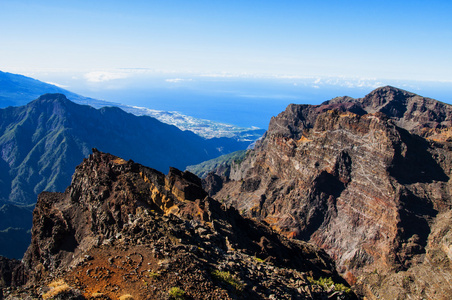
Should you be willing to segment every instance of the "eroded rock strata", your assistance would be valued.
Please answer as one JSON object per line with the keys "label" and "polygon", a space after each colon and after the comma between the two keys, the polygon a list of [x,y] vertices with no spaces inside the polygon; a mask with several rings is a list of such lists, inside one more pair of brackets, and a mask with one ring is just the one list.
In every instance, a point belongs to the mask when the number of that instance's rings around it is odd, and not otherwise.
{"label": "eroded rock strata", "polygon": [[[205,182],[206,187],[216,199],[236,208],[243,214],[265,222],[288,237],[312,242],[323,248],[335,259],[339,272],[367,299],[403,299],[407,297],[431,299],[447,299],[452,297],[450,260],[452,256],[451,223],[451,172],[452,146],[450,137],[452,116],[452,106],[391,87],[382,87],[359,99],[344,97],[336,98],[319,105],[289,105],[285,111],[271,119],[266,135],[242,162],[233,164],[227,179],[211,173]],[[212,182],[222,190],[213,189]]]}
{"label": "eroded rock strata", "polygon": [[201,186],[201,180],[193,174],[172,168],[168,175],[136,163],[94,150],[92,155],[77,167],[71,184],[64,193],[41,193],[33,214],[32,242],[23,260],[23,268],[28,271],[29,280],[22,288],[5,290],[4,296],[8,299],[24,298],[95,299],[180,299],[181,294],[186,299],[354,299],[354,294],[336,271],[334,262],[325,252],[312,244],[283,237],[264,224],[243,217],[232,207],[228,208],[208,196]]}

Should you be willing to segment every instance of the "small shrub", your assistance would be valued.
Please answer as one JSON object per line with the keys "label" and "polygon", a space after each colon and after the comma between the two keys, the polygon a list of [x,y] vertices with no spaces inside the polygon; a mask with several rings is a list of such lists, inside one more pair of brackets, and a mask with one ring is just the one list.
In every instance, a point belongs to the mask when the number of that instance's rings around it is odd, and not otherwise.
{"label": "small shrub", "polygon": [[310,283],[314,285],[318,285],[324,288],[324,289],[328,289],[332,286],[334,286],[334,290],[337,291],[341,291],[351,295],[352,291],[352,290],[348,287],[343,284],[339,283],[335,283],[332,279],[333,278],[325,278],[321,277],[317,280],[316,281],[313,277],[309,277],[307,278]]}
{"label": "small shrub", "polygon": [[59,279],[61,280],[54,281],[49,284],[48,283],[48,287],[53,288],[64,285],[65,284],[67,284],[63,281],[65,280]]}
{"label": "small shrub", "polygon": [[170,299],[174,299],[179,300],[180,298],[180,300],[184,299],[185,291],[184,291],[178,287],[172,287],[169,291],[169,293]]}
{"label": "small shrub", "polygon": [[265,261],[264,260],[255,256],[252,258],[256,261],[261,263]]}
{"label": "small shrub", "polygon": [[161,274],[156,272],[150,271],[149,271],[147,275],[149,278],[154,279],[158,279],[161,275]]}
{"label": "small shrub", "polygon": [[244,287],[242,283],[233,276],[230,272],[226,271],[223,271],[215,270],[211,273],[214,278],[227,284],[233,287],[236,291],[240,292],[242,291]]}
{"label": "small shrub", "polygon": [[49,291],[42,295],[43,300],[52,299],[61,294],[69,292],[71,289],[63,280],[59,280],[51,283],[47,286],[51,288],[50,289]]}

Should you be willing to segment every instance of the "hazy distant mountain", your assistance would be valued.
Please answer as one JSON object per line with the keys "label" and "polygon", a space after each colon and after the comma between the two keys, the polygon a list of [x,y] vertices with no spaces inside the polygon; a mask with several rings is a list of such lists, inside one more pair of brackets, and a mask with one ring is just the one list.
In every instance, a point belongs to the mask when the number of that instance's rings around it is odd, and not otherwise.
{"label": "hazy distant mountain", "polygon": [[[188,165],[201,162],[246,147],[247,143],[225,138],[204,139],[189,131],[182,131],[175,127],[146,116],[139,117],[125,112],[116,107],[106,107],[99,109],[73,103],[61,94],[46,94],[25,106],[0,109],[0,139],[1,157],[0,168],[6,172],[1,172],[0,181],[2,187],[1,201],[19,204],[33,203],[41,190],[55,190],[68,185],[72,171],[79,161],[88,155],[93,147],[118,154],[125,158],[148,164],[159,170],[165,171],[171,166],[183,169]],[[3,192],[8,185],[12,188],[9,195]]]}
{"label": "hazy distant mountain", "polygon": [[[0,205],[4,203],[23,205],[35,203],[38,194],[43,191],[62,191],[69,183],[75,166],[95,148],[117,154],[125,158],[149,165],[161,171],[167,171],[170,166],[184,169],[187,165],[194,164],[240,149],[246,148],[249,142],[240,142],[234,139],[224,138],[205,139],[189,131],[182,131],[174,126],[165,124],[148,116],[136,116],[114,107],[106,107],[98,109],[85,105],[79,105],[69,101],[63,94],[46,94],[24,106],[0,109]],[[2,229],[16,225],[6,224]]]}
{"label": "hazy distant mountain", "polygon": [[99,105],[103,106],[112,105],[112,103],[81,96],[59,87],[52,84],[47,83],[28,77],[21,75],[4,72],[0,72],[0,108],[11,106],[19,106],[24,105],[44,94],[49,93],[60,93],[66,95],[67,98],[75,102],[82,104],[87,104],[95,106]]}
{"label": "hazy distant mountain", "polygon": [[206,120],[184,115],[178,112],[157,110],[141,107],[132,106],[85,97],[48,83],[45,83],[35,79],[21,75],[3,72],[0,71],[0,108],[11,106],[19,106],[24,105],[44,94],[49,93],[59,93],[63,94],[70,100],[76,103],[89,105],[98,108],[109,106],[113,106],[118,107],[127,112],[140,116],[147,115],[155,118],[164,123],[177,126],[180,130],[189,130],[205,138],[222,137],[236,138],[241,141],[246,141],[253,142],[262,136],[265,130],[257,128],[245,128],[233,125]]}

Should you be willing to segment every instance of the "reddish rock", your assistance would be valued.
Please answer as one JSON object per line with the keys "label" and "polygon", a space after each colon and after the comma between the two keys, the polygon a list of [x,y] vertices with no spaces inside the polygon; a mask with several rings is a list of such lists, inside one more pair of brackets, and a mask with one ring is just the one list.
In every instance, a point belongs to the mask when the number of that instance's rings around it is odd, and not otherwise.
{"label": "reddish rock", "polygon": [[[271,120],[268,131],[264,138],[240,165],[232,168],[230,176],[221,189],[214,197],[235,207],[244,214],[266,222],[280,232],[290,237],[313,242],[325,249],[336,261],[339,271],[368,298],[396,299],[407,295],[432,299],[452,297],[452,290],[447,280],[452,274],[449,263],[451,249],[446,228],[451,207],[450,176],[452,165],[451,144],[447,141],[451,126],[452,107],[446,104],[391,87],[382,87],[361,99],[346,97],[336,98],[317,106],[290,104],[284,112]],[[432,281],[437,282],[434,288],[428,286]]]}
{"label": "reddish rock", "polygon": [[[354,293],[346,288],[347,282],[336,272],[334,263],[325,251],[309,243],[288,239],[274,232],[269,226],[241,216],[237,210],[223,205],[208,196],[201,186],[201,180],[190,172],[182,172],[173,168],[165,175],[155,170],[94,149],[92,154],[77,167],[70,185],[64,193],[41,193],[33,214],[32,242],[20,266],[31,276],[27,284],[11,293],[9,299],[41,296],[46,297],[58,292],[61,299],[80,299],[100,297],[104,299],[118,299],[123,295],[130,294],[136,299],[168,299],[172,287],[179,287],[188,299],[267,299],[272,295],[278,299],[355,299]],[[323,285],[317,280],[321,277],[330,278],[335,285]]]}

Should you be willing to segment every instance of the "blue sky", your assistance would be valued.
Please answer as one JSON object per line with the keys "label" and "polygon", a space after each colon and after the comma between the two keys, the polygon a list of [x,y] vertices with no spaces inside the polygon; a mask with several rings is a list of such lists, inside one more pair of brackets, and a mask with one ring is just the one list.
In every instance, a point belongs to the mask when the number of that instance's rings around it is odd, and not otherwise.
{"label": "blue sky", "polygon": [[446,1],[101,1],[39,1],[1,0],[0,5],[1,46],[0,53],[0,68],[4,70],[33,71],[52,70],[87,72],[113,70],[124,68],[142,68],[167,72],[188,72],[314,76],[343,76],[427,80],[452,80],[452,17],[452,1]]}
{"label": "blue sky", "polygon": [[76,92],[89,93],[103,90],[136,88],[138,84],[147,85],[193,85],[202,78],[271,78],[304,81],[307,77],[313,86],[330,81],[342,85],[375,87],[381,84],[395,83],[410,86],[409,82],[442,82],[442,88],[452,92],[452,1],[245,1],[118,1],[110,0],[46,1],[0,0],[0,70],[27,75],[46,81],[56,83]]}

